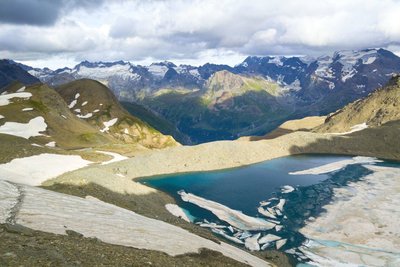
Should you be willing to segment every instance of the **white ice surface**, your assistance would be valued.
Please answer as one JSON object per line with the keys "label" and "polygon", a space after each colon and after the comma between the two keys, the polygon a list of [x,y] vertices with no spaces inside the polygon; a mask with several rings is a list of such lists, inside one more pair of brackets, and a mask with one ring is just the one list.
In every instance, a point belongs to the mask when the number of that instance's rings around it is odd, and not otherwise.
{"label": "white ice surface", "polygon": [[333,172],[344,168],[349,165],[356,164],[371,164],[376,163],[381,161],[377,159],[372,157],[368,157],[356,156],[351,159],[339,161],[320,166],[313,168],[312,168],[305,170],[293,172],[289,172],[290,175],[309,175],[307,174],[316,175],[323,174]]}
{"label": "white ice surface", "polygon": [[220,219],[239,229],[244,230],[265,230],[272,229],[275,225],[275,224],[262,219],[249,216],[244,214],[240,211],[234,210],[219,203],[209,200],[200,197],[193,194],[180,191],[179,193],[183,201],[189,202],[194,204],[202,208],[206,209],[210,211]]}
{"label": "white ice surface", "polygon": [[92,162],[83,159],[79,156],[75,155],[62,155],[45,153],[45,154],[36,155],[28,157],[14,159],[8,163],[0,164],[0,179],[7,180],[12,182],[36,186],[47,180],[58,176],[66,172],[81,168],[86,166]]}
{"label": "white ice surface", "polygon": [[7,122],[3,125],[0,126],[0,133],[2,133],[17,136],[22,137],[27,139],[34,136],[39,136],[44,134],[39,133],[42,132],[46,130],[47,126],[43,117],[39,116],[30,120],[28,123],[8,122]]}

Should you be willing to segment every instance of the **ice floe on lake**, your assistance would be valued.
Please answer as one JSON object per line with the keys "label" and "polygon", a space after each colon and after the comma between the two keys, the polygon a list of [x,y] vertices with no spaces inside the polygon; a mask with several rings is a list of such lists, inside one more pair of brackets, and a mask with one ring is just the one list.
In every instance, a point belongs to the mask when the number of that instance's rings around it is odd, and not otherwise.
{"label": "ice floe on lake", "polygon": [[234,210],[219,203],[209,200],[200,197],[193,194],[181,191],[178,192],[181,197],[183,201],[189,202],[210,211],[220,219],[228,223],[234,227],[243,230],[266,230],[274,228],[276,224],[259,218],[249,216],[244,214],[240,211]]}
{"label": "ice floe on lake", "polygon": [[295,188],[289,185],[285,185],[286,186],[283,186],[281,191],[283,192],[281,193],[287,194],[285,193],[289,193],[295,190]]}
{"label": "ice floe on lake", "polygon": [[344,168],[349,165],[358,164],[372,164],[377,163],[382,161],[377,159],[377,158],[372,157],[368,157],[356,156],[351,159],[339,161],[320,166],[301,171],[289,172],[289,174],[294,175],[306,175],[310,174],[315,175],[323,174],[333,172]]}
{"label": "ice floe on lake", "polygon": [[246,239],[245,240],[245,247],[251,251],[258,251],[260,250],[260,246],[259,245],[258,240],[261,235],[262,234],[258,233]]}

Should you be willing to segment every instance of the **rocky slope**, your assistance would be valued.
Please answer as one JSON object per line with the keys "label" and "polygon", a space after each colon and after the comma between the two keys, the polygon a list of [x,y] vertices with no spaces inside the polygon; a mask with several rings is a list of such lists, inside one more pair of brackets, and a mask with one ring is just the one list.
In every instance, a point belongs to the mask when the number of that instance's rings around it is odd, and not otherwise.
{"label": "rocky slope", "polygon": [[328,116],[324,124],[316,128],[315,131],[320,132],[338,132],[336,133],[348,132],[354,130],[355,125],[364,125],[364,127],[376,127],[391,121],[400,120],[400,77],[396,74],[386,86],[382,87],[370,94],[366,97],[350,104]]}
{"label": "rocky slope", "polygon": [[57,87],[57,91],[69,105],[69,109],[78,117],[84,120],[99,130],[100,132],[108,134],[124,143],[138,143],[149,148],[160,148],[177,145],[175,141],[172,137],[163,135],[150,126],[139,119],[133,116],[124,109],[110,90],[104,85],[97,81],[86,79],[80,79]]}
{"label": "rocky slope", "polygon": [[[119,100],[144,104],[149,109],[162,116],[183,134],[191,138],[192,143],[196,143],[221,139],[233,139],[245,135],[261,135],[289,119],[295,119],[313,115],[325,115],[336,110],[353,101],[365,96],[388,81],[393,73],[400,71],[400,58],[385,49],[368,49],[357,51],[342,51],[316,58],[298,57],[249,57],[240,64],[234,67],[223,65],[208,64],[198,67],[183,65],[177,66],[170,62],[155,63],[149,66],[137,66],[127,62],[83,62],[71,69],[67,68],[56,70],[25,68],[32,74],[49,84],[56,85],[82,78],[97,79],[111,88]],[[257,86],[250,86],[245,94],[237,95],[229,90],[218,90],[218,94],[209,88],[224,88],[224,84],[231,86],[233,91],[241,83],[235,74],[250,80]],[[260,92],[260,86],[264,89],[270,88],[269,84],[275,84],[276,89],[273,95],[274,101]],[[225,71],[231,74],[222,79],[216,79],[213,75]],[[216,96],[218,103],[224,110],[214,109],[215,105],[210,105],[210,101],[216,101]],[[237,121],[239,114],[248,112],[246,119]],[[282,102],[288,109],[280,110]],[[222,122],[220,126],[216,127],[216,121]],[[256,106],[250,109],[242,106]],[[203,99],[198,95],[207,96]]]}
{"label": "rocky slope", "polygon": [[2,93],[5,89],[4,87],[8,85],[13,82],[18,81],[26,85],[31,85],[35,83],[40,83],[39,79],[35,77],[23,70],[20,66],[15,64],[16,63],[8,60],[0,60],[0,93]]}

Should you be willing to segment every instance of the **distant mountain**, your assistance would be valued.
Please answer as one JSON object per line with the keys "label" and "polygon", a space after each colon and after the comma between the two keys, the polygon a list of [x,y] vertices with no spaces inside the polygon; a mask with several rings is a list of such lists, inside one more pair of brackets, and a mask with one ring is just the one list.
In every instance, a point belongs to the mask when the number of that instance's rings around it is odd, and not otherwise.
{"label": "distant mountain", "polygon": [[197,67],[186,65],[177,66],[170,62],[155,63],[148,66],[141,66],[122,61],[112,62],[82,62],[72,69],[66,68],[54,71],[34,69],[28,71],[44,82],[55,85],[82,78],[89,78],[97,80],[111,88],[119,100],[143,104],[154,113],[162,116],[179,130],[184,135],[188,135],[194,143],[223,139],[234,139],[243,135],[260,135],[274,128],[287,119],[294,119],[312,115],[325,115],[338,109],[355,100],[365,96],[387,82],[393,74],[400,71],[400,58],[385,49],[369,49],[358,51],[341,51],[317,58],[301,57],[249,57],[235,67],[224,65],[207,64]]}
{"label": "distant mountain", "polygon": [[4,91],[3,88],[13,82],[18,81],[26,85],[31,85],[37,83],[41,82],[40,81],[39,79],[33,76],[26,71],[20,66],[16,63],[10,60],[8,60],[2,59],[4,60],[0,60],[0,93]]}

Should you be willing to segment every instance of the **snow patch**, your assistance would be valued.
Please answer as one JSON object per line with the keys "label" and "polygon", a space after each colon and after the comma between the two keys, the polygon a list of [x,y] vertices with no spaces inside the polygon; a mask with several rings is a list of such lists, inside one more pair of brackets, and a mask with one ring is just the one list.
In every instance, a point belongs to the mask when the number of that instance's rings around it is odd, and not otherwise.
{"label": "snow patch", "polygon": [[103,165],[111,163],[116,162],[123,160],[128,159],[128,157],[123,156],[117,153],[105,151],[96,151],[96,152],[111,156],[113,157],[112,159],[108,161],[102,162],[102,166]]}
{"label": "snow patch", "polygon": [[52,141],[44,145],[50,147],[55,147],[56,146],[56,142],[54,141]]}
{"label": "snow patch", "polygon": [[32,108],[25,108],[21,110],[24,112],[27,111],[31,111],[34,109]]}
{"label": "snow patch", "polygon": [[6,118],[2,115],[0,115],[0,119]]}
{"label": "snow patch", "polygon": [[69,109],[71,109],[76,105],[77,101],[76,99],[72,101],[68,106]]}
{"label": "snow patch", "polygon": [[92,162],[83,159],[79,156],[75,155],[61,155],[44,153],[46,154],[43,154],[27,157],[15,159],[5,164],[0,164],[0,171],[1,175],[0,179],[7,180],[12,182],[36,186],[47,180],[58,176],[66,172],[81,168],[86,166]]}
{"label": "snow patch", "polygon": [[102,123],[105,127],[99,131],[103,132],[101,133],[108,132],[110,128],[111,127],[118,121],[118,118],[115,118],[108,121]]}
{"label": "snow patch", "polygon": [[19,93],[4,94],[0,95],[0,106],[5,106],[9,104],[10,104],[10,99],[16,98],[20,98],[29,99],[32,95],[31,93],[27,92],[17,92]]}
{"label": "snow patch", "polygon": [[87,105],[88,101],[84,101],[86,102],[83,102],[81,106],[83,106]]}
{"label": "snow patch", "polygon": [[31,137],[35,136],[39,136],[44,135],[39,132],[42,132],[46,130],[47,126],[43,117],[39,116],[30,120],[28,123],[8,122],[7,121],[4,125],[0,126],[0,133],[1,133],[22,137],[28,139]]}
{"label": "snow patch", "polygon": [[26,88],[26,86],[24,86],[22,87],[16,91],[17,93],[24,92]]}
{"label": "snow patch", "polygon": [[84,119],[90,118],[94,115],[91,113],[87,113],[86,115],[82,115],[78,114],[77,117]]}

